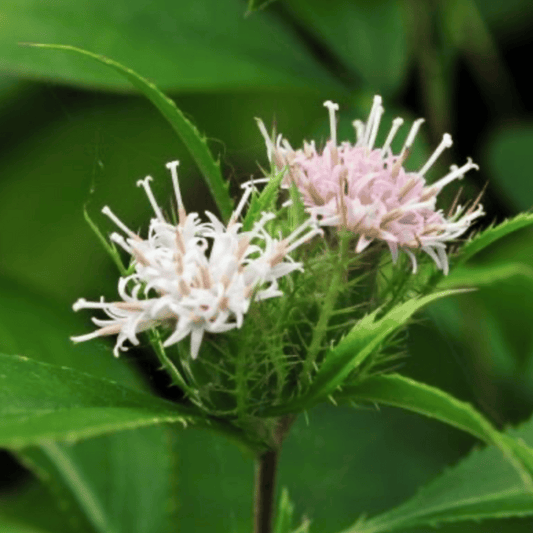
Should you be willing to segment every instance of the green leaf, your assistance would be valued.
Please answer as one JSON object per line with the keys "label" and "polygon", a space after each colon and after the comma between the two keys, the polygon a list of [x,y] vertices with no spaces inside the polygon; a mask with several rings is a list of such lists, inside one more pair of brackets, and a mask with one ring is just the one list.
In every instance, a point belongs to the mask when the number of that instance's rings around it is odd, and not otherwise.
{"label": "green leaf", "polygon": [[[69,446],[51,442],[36,448],[27,449],[20,453],[25,463],[42,478],[68,513],[70,520],[80,512],[84,515],[79,521],[83,524],[87,520],[92,530],[101,533],[166,533],[174,528],[171,506],[175,506],[177,502],[168,502],[169,497],[176,497],[176,481],[177,471],[171,433],[167,430],[161,432],[159,428],[148,427],[101,437]],[[98,453],[94,453],[97,444]]]}
{"label": "green leaf", "polygon": [[469,260],[475,255],[493,243],[512,233],[529,226],[533,225],[533,214],[525,213],[521,213],[515,217],[507,220],[496,226],[492,226],[476,235],[461,248],[458,258],[457,265],[463,264]]}
{"label": "green leaf", "polygon": [[202,137],[194,125],[185,117],[172,100],[164,95],[155,85],[128,68],[108,58],[72,46],[41,44],[31,44],[31,46],[47,49],[67,51],[76,53],[96,60],[112,68],[131,82],[134,87],[144,94],[152,103],[169,123],[181,139],[191,154],[204,178],[223,217],[227,220],[230,216],[233,208],[233,204],[228,192],[228,184],[223,180],[219,163],[215,161],[207,145],[206,139]]}
{"label": "green leaf", "polygon": [[249,0],[248,7],[248,9],[246,15],[250,15],[252,12],[263,9],[276,0]]}
{"label": "green leaf", "polygon": [[394,308],[381,318],[376,320],[377,311],[368,315],[358,322],[354,327],[337,346],[327,353],[318,373],[309,391],[300,402],[316,402],[324,399],[342,385],[349,374],[360,366],[379,346],[390,334],[406,324],[413,314],[426,305],[438,299],[454,294],[459,294],[462,290],[453,290],[433,294],[417,299],[411,300]]}
{"label": "green leaf", "polygon": [[132,390],[113,382],[81,373],[71,369],[39,362],[19,356],[0,355],[0,446],[18,448],[50,440],[64,439],[71,441],[111,432],[167,422],[179,422],[185,425],[189,422],[199,420],[191,410],[153,396]]}
{"label": "green leaf", "polygon": [[533,124],[529,123],[502,130],[492,135],[485,149],[486,164],[495,182],[494,186],[501,190],[516,210],[529,210],[533,205],[533,195],[530,185],[531,181],[530,164],[530,151],[533,144]]}
{"label": "green leaf", "polygon": [[514,440],[499,432],[478,412],[469,404],[459,400],[441,390],[397,374],[376,376],[367,379],[356,385],[346,387],[339,393],[334,396],[339,400],[362,401],[383,404],[403,408],[441,421],[471,434],[489,444],[493,444],[500,449],[508,460],[515,468],[530,491],[533,490],[533,451],[519,441]]}
{"label": "green leaf", "polygon": [[272,209],[278,195],[281,182],[285,174],[285,169],[282,169],[269,181],[261,193],[258,195],[253,196],[243,222],[242,230],[247,231],[251,230],[257,218],[263,211]]}
{"label": "green leaf", "polygon": [[348,2],[341,0],[287,0],[283,3],[292,12],[299,23],[303,22],[309,31],[322,41],[326,48],[335,54],[343,65],[361,76],[372,91],[376,91],[382,94],[391,94],[400,88],[406,76],[409,56],[406,31],[400,2],[396,0],[383,0]]}
{"label": "green leaf", "polygon": [[321,66],[294,32],[284,23],[268,13],[244,20],[242,0],[184,0],[177,2],[170,0],[155,0],[149,4],[140,0],[116,0],[112,6],[104,0],[57,0],[45,6],[38,0],[26,0],[21,3],[2,3],[3,30],[0,35],[0,69],[13,74],[111,90],[128,91],[128,85],[110,73],[67,57],[37,55],[16,45],[21,42],[54,42],[71,45],[114,58],[146,76],[165,90],[199,92],[207,90],[277,89],[284,88],[309,90],[315,87],[337,91],[343,88],[325,67]]}
{"label": "green leaf", "polygon": [[442,279],[438,284],[439,288],[446,289],[461,287],[478,287],[495,283],[515,277],[523,278],[526,283],[533,284],[533,268],[527,264],[519,263],[506,263],[504,264],[492,264],[480,266],[471,266],[454,268],[450,274]]}
{"label": "green leaf", "polygon": [[276,515],[276,519],[274,529],[274,533],[291,533],[291,525],[293,520],[294,506],[290,500],[289,496],[289,492],[287,488],[283,486],[281,493],[280,499]]}
{"label": "green leaf", "polygon": [[[476,450],[458,464],[448,470],[424,487],[411,499],[395,508],[347,529],[344,533],[383,533],[412,527],[428,525],[435,526],[448,522],[528,516],[533,514],[533,496],[516,477],[516,473],[494,448],[490,447],[483,450]],[[533,444],[533,423],[530,421],[522,426],[520,430],[512,432],[513,437],[521,438]]]}

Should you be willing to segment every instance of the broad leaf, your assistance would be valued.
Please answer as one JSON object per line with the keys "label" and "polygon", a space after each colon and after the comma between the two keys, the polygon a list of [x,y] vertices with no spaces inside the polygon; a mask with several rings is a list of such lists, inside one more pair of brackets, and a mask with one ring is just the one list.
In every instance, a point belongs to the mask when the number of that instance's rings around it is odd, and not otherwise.
{"label": "broad leaf", "polygon": [[[527,516],[533,515],[533,494],[526,490],[510,466],[493,447],[475,451],[457,465],[449,469],[422,489],[412,498],[398,507],[355,525],[343,533],[382,533],[400,530],[410,527],[428,525],[434,526],[448,522]],[[522,426],[519,431],[512,431],[512,436],[533,444],[533,423],[530,421]]]}
{"label": "broad leaf", "polygon": [[[174,529],[177,514],[167,505],[176,506],[177,501],[169,502],[169,498],[176,499],[177,474],[176,461],[171,432],[153,426],[104,436],[72,445],[62,445],[52,442],[43,445],[39,448],[25,449],[21,455],[24,461],[35,473],[45,473],[43,481],[49,484],[51,489],[69,515],[69,519],[81,515],[78,520],[82,525],[88,523],[91,530],[101,533],[166,533]],[[97,443],[99,453],[95,453]]]}
{"label": "broad leaf", "polygon": [[459,253],[457,264],[463,264],[475,255],[493,243],[514,232],[527,227],[533,225],[533,214],[523,213],[515,217],[507,220],[500,224],[489,228],[476,235],[462,247]]}
{"label": "broad leaf", "polygon": [[508,262],[504,264],[491,264],[484,266],[470,266],[454,268],[450,274],[442,279],[438,284],[439,288],[446,289],[460,287],[478,287],[488,285],[514,277],[518,277],[523,278],[526,283],[531,284],[533,281],[533,268],[526,264]]}
{"label": "broad leaf", "polygon": [[361,401],[383,404],[403,408],[441,421],[469,433],[482,440],[499,448],[518,472],[529,490],[533,490],[533,451],[521,442],[500,433],[477,411],[469,404],[459,400],[441,390],[397,374],[376,376],[369,378],[356,385],[346,387],[335,396],[339,400],[356,402]]}
{"label": "broad leaf", "polygon": [[530,152],[533,141],[533,122],[514,125],[496,132],[492,135],[485,150],[486,166],[494,180],[493,189],[501,191],[516,210],[530,210],[533,206],[533,193],[531,188],[530,157]]}
{"label": "broad leaf", "polygon": [[371,90],[386,94],[394,93],[400,87],[406,77],[409,55],[406,31],[400,3],[396,0],[379,0],[360,2],[347,2],[343,0],[285,0],[284,3],[297,19],[305,24],[308,30],[330,50],[335,54],[335,58],[352,73],[359,74]]}
{"label": "broad leaf", "polygon": [[21,2],[2,2],[2,31],[0,35],[0,70],[18,75],[113,90],[128,91],[129,86],[111,73],[67,56],[42,55],[16,45],[21,42],[53,42],[75,46],[112,57],[145,75],[165,90],[188,91],[248,89],[261,87],[271,89],[287,88],[308,90],[314,87],[342,90],[341,86],[328,70],[319,64],[293,31],[267,12],[258,17],[243,18],[245,4],[240,0],[180,0],[155,0],[149,4],[141,0],[116,0],[112,5],[104,0],[55,0],[44,5],[40,0],[25,0]]}
{"label": "broad leaf", "polygon": [[167,422],[178,422],[182,424],[198,420],[191,410],[147,394],[132,390],[113,382],[81,373],[71,369],[39,362],[20,356],[0,355],[0,447],[19,448],[49,440],[65,439],[71,441],[111,432]]}
{"label": "broad leaf", "polygon": [[248,5],[248,9],[246,14],[248,15],[255,11],[263,9],[276,0],[249,0]]}
{"label": "broad leaf", "polygon": [[206,139],[202,137],[194,125],[185,117],[172,100],[164,95],[155,85],[128,68],[112,60],[75,47],[59,45],[35,44],[36,47],[54,50],[73,52],[96,60],[112,68],[129,81],[137,89],[145,95],[169,123],[181,139],[191,154],[204,178],[222,215],[226,220],[230,217],[232,210],[232,201],[228,192],[228,184],[223,180],[219,163],[215,161],[207,145]]}

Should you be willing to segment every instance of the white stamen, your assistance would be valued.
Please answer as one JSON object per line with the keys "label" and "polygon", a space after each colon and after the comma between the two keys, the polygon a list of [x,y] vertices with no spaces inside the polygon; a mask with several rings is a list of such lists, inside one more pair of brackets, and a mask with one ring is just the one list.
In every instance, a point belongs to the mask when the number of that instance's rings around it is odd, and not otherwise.
{"label": "white stamen", "polygon": [[355,130],[356,136],[356,145],[360,145],[362,142],[364,137],[365,129],[365,125],[362,121],[357,119],[352,122],[352,124]]}
{"label": "white stamen", "polygon": [[304,235],[287,247],[285,254],[287,254],[298,247],[302,244],[308,241],[316,235],[321,234],[323,235],[323,230],[315,226],[313,229]]}
{"label": "white stamen", "polygon": [[264,124],[261,119],[257,118],[255,118],[256,121],[260,131],[265,141],[265,143],[267,147],[267,154],[269,161],[272,161],[272,155],[275,149],[275,148],[269,135]]}
{"label": "white stamen", "polygon": [[425,122],[425,118],[419,118],[413,123],[405,142],[401,152],[400,157],[411,147],[418,132],[421,126]]}
{"label": "white stamen", "polygon": [[459,168],[454,164],[451,172],[430,186],[427,190],[440,190],[447,185],[456,179],[462,179],[467,171],[473,168],[479,171],[479,166],[473,162],[472,158],[468,158],[466,164]]}
{"label": "white stamen", "polygon": [[[365,128],[365,134],[363,142],[363,145],[369,146],[369,142],[374,126],[376,119],[376,117],[380,117],[379,110],[382,106],[381,107],[382,100],[381,96],[377,95],[373,98],[373,103]],[[379,118],[378,120],[378,126],[379,124]]]}
{"label": "white stamen", "polygon": [[383,146],[381,152],[381,156],[383,157],[389,148],[397,132],[404,122],[403,118],[398,117],[393,120],[391,129]]}
{"label": "white stamen", "polygon": [[236,222],[240,215],[244,207],[250,196],[254,190],[254,186],[248,186],[245,190],[237,207],[232,214],[230,219],[228,223],[228,226]]}
{"label": "white stamen", "polygon": [[117,233],[113,233],[109,236],[110,240],[118,244],[127,252],[131,255],[133,253],[133,249],[127,244],[127,242],[123,236]]}
{"label": "white stamen", "polygon": [[451,135],[447,133],[445,133],[441,142],[428,160],[419,172],[419,173],[422,178],[425,174],[438,158],[444,150],[452,146],[453,143]]}
{"label": "white stamen", "polygon": [[111,210],[108,206],[102,207],[102,213],[107,216],[123,231],[130,236],[136,239],[139,237],[127,227]]}
{"label": "white stamen", "polygon": [[77,336],[73,336],[69,339],[75,343],[78,343],[83,342],[97,338],[101,336],[100,330],[97,330],[93,332],[88,334]]}
{"label": "white stamen", "polygon": [[285,239],[286,243],[289,243],[296,237],[308,228],[308,227],[316,224],[314,220],[310,218],[308,220],[303,223],[297,228]]}
{"label": "white stamen", "polygon": [[185,213],[185,210],[183,202],[179,185],[177,169],[179,165],[179,161],[173,161],[166,164],[166,168],[170,169],[172,180],[173,186],[176,198],[178,210],[179,219],[181,223],[185,222],[181,220],[182,213]]}
{"label": "white stamen", "polygon": [[160,221],[164,222],[164,218],[160,209],[156,201],[150,186],[148,182],[152,181],[152,177],[148,176],[143,180],[137,181],[137,186],[142,186],[144,189],[152,207],[157,217]]}
{"label": "white stamen", "polygon": [[384,112],[384,107],[380,106],[377,111],[373,122],[372,129],[368,143],[368,150],[372,150],[376,139],[380,124],[381,118]]}
{"label": "white stamen", "polygon": [[323,103],[323,105],[328,108],[330,125],[330,134],[332,143],[335,147],[337,145],[336,130],[336,120],[335,111],[339,111],[339,105],[329,100]]}

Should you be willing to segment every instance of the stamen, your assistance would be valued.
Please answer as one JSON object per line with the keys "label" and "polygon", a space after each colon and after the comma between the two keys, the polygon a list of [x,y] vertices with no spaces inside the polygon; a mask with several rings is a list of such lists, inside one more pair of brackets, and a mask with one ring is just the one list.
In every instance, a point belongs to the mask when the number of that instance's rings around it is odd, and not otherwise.
{"label": "stamen", "polygon": [[389,148],[396,134],[401,126],[403,125],[404,121],[402,117],[398,117],[393,120],[391,129],[383,146],[381,152],[381,156],[383,157]]}
{"label": "stamen", "polygon": [[365,129],[365,125],[362,121],[357,119],[352,122],[352,124],[355,130],[356,136],[356,145],[360,145],[362,142],[364,137]]}
{"label": "stamen", "polygon": [[139,180],[137,183],[137,186],[142,186],[144,189],[152,207],[157,217],[161,222],[165,221],[161,211],[156,201],[150,186],[148,182],[152,181],[152,177],[148,176],[143,180]]}
{"label": "stamen", "polygon": [[267,148],[267,154],[269,161],[272,161],[272,156],[275,151],[275,148],[271,138],[268,133],[264,124],[261,119],[255,118],[260,131],[265,141]]}
{"label": "stamen", "polygon": [[339,111],[339,105],[329,100],[324,103],[324,107],[328,108],[330,124],[330,135],[332,143],[335,147],[337,145],[336,130],[336,120],[335,111]]}
{"label": "stamen", "polygon": [[313,229],[288,246],[285,251],[285,254],[287,254],[298,247],[302,244],[308,241],[314,237],[314,236],[319,234],[323,235],[323,230],[315,226]]}
{"label": "stamen", "polygon": [[237,207],[232,214],[228,223],[228,227],[236,222],[240,215],[245,205],[248,200],[254,189],[253,185],[245,188],[245,190]]}
{"label": "stamen", "polygon": [[365,128],[365,134],[363,142],[363,145],[369,146],[370,138],[375,125],[376,117],[378,117],[378,127],[379,125],[379,120],[381,116],[379,113],[379,109],[383,106],[381,106],[382,100],[381,96],[377,95],[373,98],[373,103]]}
{"label": "stamen", "polygon": [[425,174],[438,158],[444,150],[452,146],[453,143],[451,135],[447,133],[445,133],[441,142],[426,163],[419,172],[419,173],[422,178]]}
{"label": "stamen", "polygon": [[113,233],[109,236],[110,240],[118,244],[127,252],[131,255],[133,252],[132,246],[131,248],[126,241],[123,236],[117,233]]}
{"label": "stamen", "polygon": [[179,185],[177,169],[179,165],[179,161],[173,161],[166,164],[166,167],[171,171],[172,181],[177,203],[178,211],[178,216],[180,225],[184,225],[186,217],[186,213],[183,202]]}
{"label": "stamen", "polygon": [[405,142],[400,155],[401,156],[411,147],[418,132],[422,124],[425,122],[425,118],[419,118],[413,123]]}
{"label": "stamen", "polygon": [[133,232],[114,214],[108,206],[102,207],[102,213],[107,216],[123,231],[134,239],[139,240],[139,236]]}
{"label": "stamen", "polygon": [[468,158],[466,164],[458,168],[454,164],[452,172],[451,172],[433,184],[421,195],[421,199],[424,200],[430,195],[436,194],[438,192],[444,187],[456,179],[462,179],[467,171],[473,168],[479,171],[479,166],[473,162],[472,158]]}
{"label": "stamen", "polygon": [[368,151],[372,150],[376,139],[380,124],[381,118],[384,112],[384,106],[379,106],[376,113],[372,127],[372,129],[368,143]]}

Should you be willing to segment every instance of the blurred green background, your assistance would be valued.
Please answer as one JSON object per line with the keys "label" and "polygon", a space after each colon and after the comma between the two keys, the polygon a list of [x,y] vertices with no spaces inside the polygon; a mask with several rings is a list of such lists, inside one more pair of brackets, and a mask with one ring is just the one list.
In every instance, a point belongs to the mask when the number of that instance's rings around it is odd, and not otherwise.
{"label": "blurred green background", "polygon": [[[114,230],[99,210],[107,204],[133,228],[145,227],[151,210],[136,181],[150,173],[157,198],[164,204],[171,187],[164,163],[179,158],[182,188],[189,210],[215,209],[190,156],[162,117],[112,70],[72,54],[19,46],[25,42],[69,44],[115,59],[158,84],[207,137],[233,190],[266,163],[266,152],[253,117],[261,117],[269,127],[274,124],[295,147],[307,138],[325,139],[328,129],[324,99],[340,102],[340,139],[351,138],[351,120],[366,117],[374,94],[382,94],[386,111],[382,134],[395,113],[411,120],[422,115],[428,119],[411,160],[414,169],[446,131],[451,133],[456,143],[428,179],[436,179],[446,166],[472,156],[482,169],[464,179],[464,201],[486,185],[484,226],[531,208],[533,201],[530,155],[533,151],[533,106],[530,94],[529,64],[533,49],[533,3],[529,0],[280,0],[246,16],[247,4],[239,0],[114,0],[0,0],[0,351],[53,360],[46,355],[55,341],[66,356],[61,363],[91,371],[91,347],[71,347],[66,337],[89,329],[88,317],[74,317],[69,308],[77,298],[114,298],[117,276],[113,265],[83,219],[83,205],[106,234]],[[288,486],[298,515],[312,518],[314,532],[332,533],[351,524],[359,515],[376,513],[400,503],[470,450],[474,441],[447,427],[395,410],[335,409],[324,405],[297,422],[281,457],[280,485]],[[478,265],[518,264],[517,274],[479,291],[434,304],[408,332],[401,371],[472,402],[500,428],[529,418],[533,408],[533,240],[531,231],[523,231],[484,252]],[[170,433],[179,461],[166,469],[177,479],[175,515],[179,532],[250,531],[252,464],[233,444],[203,431]],[[12,456],[3,451],[0,458],[0,518],[14,531],[57,531],[56,515],[61,512]],[[442,533],[531,531],[531,519],[442,526]],[[167,395],[166,382],[141,348],[124,357],[149,374],[151,388]],[[93,460],[108,441],[80,444],[80,462]],[[454,184],[443,196],[444,203],[454,196],[460,185]],[[101,358],[111,358],[110,344],[98,348]],[[54,341],[43,337],[43,323],[54,331]],[[63,531],[76,530],[66,518]]]}

